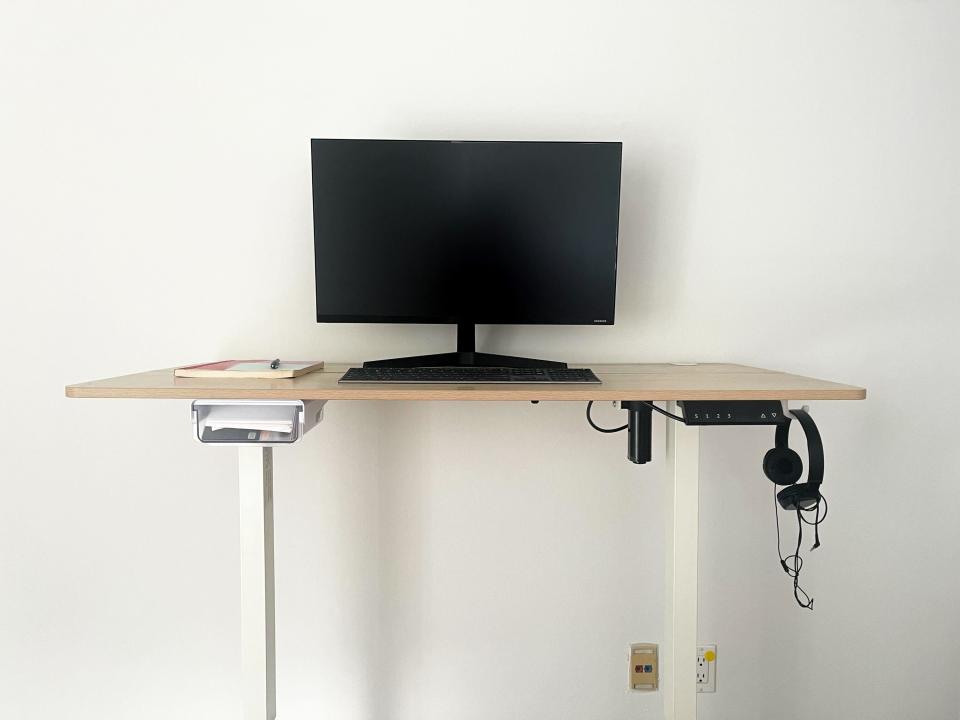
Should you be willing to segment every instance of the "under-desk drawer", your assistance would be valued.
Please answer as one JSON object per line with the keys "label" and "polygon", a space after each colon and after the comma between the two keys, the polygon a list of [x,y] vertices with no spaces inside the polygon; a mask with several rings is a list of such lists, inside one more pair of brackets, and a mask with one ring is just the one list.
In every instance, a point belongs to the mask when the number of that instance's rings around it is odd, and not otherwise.
{"label": "under-desk drawer", "polygon": [[290,444],[295,442],[322,420],[324,401],[274,400],[195,400],[191,407],[193,433],[195,438],[203,444],[234,445],[261,445],[266,446]]}

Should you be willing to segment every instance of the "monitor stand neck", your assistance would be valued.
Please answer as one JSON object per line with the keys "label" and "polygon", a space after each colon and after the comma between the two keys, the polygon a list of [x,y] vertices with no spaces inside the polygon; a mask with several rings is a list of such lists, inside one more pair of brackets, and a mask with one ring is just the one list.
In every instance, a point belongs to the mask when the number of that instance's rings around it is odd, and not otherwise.
{"label": "monitor stand neck", "polygon": [[521,368],[567,368],[566,363],[562,362],[476,352],[475,327],[474,323],[458,323],[457,328],[457,352],[407,357],[364,362],[362,367],[498,367]]}

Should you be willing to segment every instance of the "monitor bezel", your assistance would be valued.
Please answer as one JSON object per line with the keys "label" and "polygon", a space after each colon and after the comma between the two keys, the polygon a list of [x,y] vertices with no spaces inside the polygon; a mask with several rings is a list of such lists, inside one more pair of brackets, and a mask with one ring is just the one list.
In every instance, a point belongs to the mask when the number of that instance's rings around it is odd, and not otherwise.
{"label": "monitor bezel", "polygon": [[[619,241],[622,189],[623,141],[491,140],[390,139],[376,138],[311,138],[311,217],[314,221],[313,249],[314,255],[314,291],[316,323],[353,324],[413,324],[460,325],[464,324],[483,325],[506,325],[611,326],[615,324],[618,285]],[[519,322],[511,320],[461,318],[439,315],[422,316],[347,314],[320,313],[318,305],[316,268],[317,258],[317,243],[315,231],[315,216],[316,206],[313,191],[313,154],[315,143],[339,141],[348,142],[474,144],[492,144],[513,145],[526,144],[549,145],[611,145],[619,147],[617,198],[617,231],[614,240],[613,287],[614,295],[612,312],[609,318],[595,318],[557,321],[553,320]]]}

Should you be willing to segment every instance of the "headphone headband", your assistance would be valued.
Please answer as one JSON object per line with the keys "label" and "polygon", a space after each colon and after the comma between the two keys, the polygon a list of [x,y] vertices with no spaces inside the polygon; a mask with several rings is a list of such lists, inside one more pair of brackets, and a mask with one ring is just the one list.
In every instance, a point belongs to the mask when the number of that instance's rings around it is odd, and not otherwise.
{"label": "headphone headband", "polygon": [[[806,440],[808,456],[808,471],[807,484],[818,486],[822,484],[824,475],[824,455],[822,441],[818,428],[809,413],[803,409],[788,410],[788,414],[795,417],[803,430]],[[775,431],[775,447],[779,449],[785,449],[789,447],[788,438],[792,419],[786,416],[784,421],[778,424]]]}

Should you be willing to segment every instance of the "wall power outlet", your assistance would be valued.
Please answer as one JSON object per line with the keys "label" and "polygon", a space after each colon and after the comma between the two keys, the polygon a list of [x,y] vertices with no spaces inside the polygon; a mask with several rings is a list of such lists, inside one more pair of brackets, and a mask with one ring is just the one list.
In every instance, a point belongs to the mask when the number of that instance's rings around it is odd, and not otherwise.
{"label": "wall power outlet", "polygon": [[697,652],[696,685],[697,693],[711,693],[716,692],[716,678],[717,654],[716,650],[717,646],[715,644],[698,646]]}

